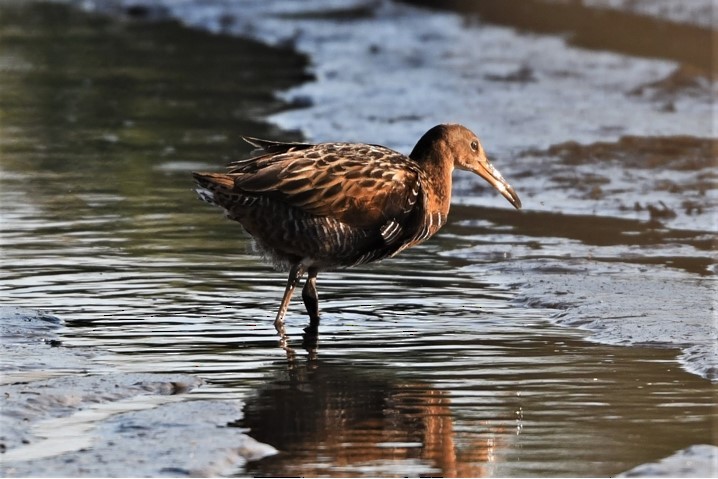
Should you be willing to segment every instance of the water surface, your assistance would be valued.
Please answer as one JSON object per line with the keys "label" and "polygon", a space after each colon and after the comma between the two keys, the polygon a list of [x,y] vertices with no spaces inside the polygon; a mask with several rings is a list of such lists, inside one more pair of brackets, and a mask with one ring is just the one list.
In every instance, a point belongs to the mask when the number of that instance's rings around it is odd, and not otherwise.
{"label": "water surface", "polygon": [[[99,362],[127,371],[192,373],[209,383],[189,396],[245,400],[244,419],[233,425],[249,429],[251,435],[280,449],[280,454],[251,465],[242,475],[421,476],[609,476],[697,443],[715,443],[715,385],[680,368],[674,349],[606,346],[587,342],[583,331],[552,325],[549,299],[560,302],[556,295],[527,302],[520,287],[541,271],[541,260],[585,258],[589,249],[598,259],[574,276],[607,274],[615,263],[664,266],[677,249],[686,252],[682,270],[710,282],[709,244],[699,242],[704,233],[665,234],[639,221],[630,224],[582,216],[582,226],[554,228],[556,216],[519,215],[507,205],[476,206],[464,194],[440,236],[379,265],[319,275],[322,320],[319,348],[313,359],[301,347],[301,330],[306,321],[298,294],[286,320],[296,359],[288,361],[272,325],[286,278],[248,253],[250,245],[240,228],[194,197],[189,171],[211,168],[248,153],[238,134],[289,140],[301,138],[298,132],[281,131],[261,119],[286,106],[274,93],[306,80],[307,59],[289,49],[271,48],[246,40],[191,31],[171,23],[150,24],[111,21],[58,5],[2,6],[0,73],[2,248],[2,303],[47,310],[66,320],[65,346],[100,348]],[[624,257],[627,243],[638,249],[663,249],[667,254]],[[600,238],[585,231],[599,224],[605,232]]]}

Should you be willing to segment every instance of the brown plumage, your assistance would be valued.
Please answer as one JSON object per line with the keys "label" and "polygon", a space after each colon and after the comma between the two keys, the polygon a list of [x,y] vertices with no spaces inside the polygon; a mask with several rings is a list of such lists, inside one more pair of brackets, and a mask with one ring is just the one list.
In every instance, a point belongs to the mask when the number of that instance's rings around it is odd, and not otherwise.
{"label": "brown plumage", "polygon": [[230,163],[228,173],[194,173],[200,199],[223,208],[229,218],[241,223],[263,253],[279,265],[289,269],[289,279],[275,325],[280,330],[294,287],[305,271],[309,274],[302,295],[310,320],[310,332],[316,333],[319,321],[316,276],[320,270],[357,265],[390,257],[433,236],[446,222],[450,204],[453,168],[473,171],[484,178],[517,208],[521,206],[520,200],[512,188],[489,162],[476,135],[462,125],[438,125],[424,134],[408,157],[383,146],[351,143],[324,143],[320,144],[282,143],[250,138],[244,140],[264,151],[260,155]]}

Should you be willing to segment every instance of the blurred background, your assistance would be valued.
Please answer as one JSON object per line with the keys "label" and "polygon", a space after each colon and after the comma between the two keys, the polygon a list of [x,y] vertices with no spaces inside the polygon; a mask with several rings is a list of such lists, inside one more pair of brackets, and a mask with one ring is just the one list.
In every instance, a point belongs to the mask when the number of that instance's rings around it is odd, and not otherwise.
{"label": "blurred background", "polygon": [[[0,2],[0,204],[2,211],[2,303],[49,311],[65,320],[64,344],[103,348],[102,361],[126,371],[195,373],[209,382],[200,395],[245,401],[245,417],[237,424],[282,453],[251,465],[237,475],[443,476],[614,475],[696,444],[716,444],[716,243],[717,159],[714,2],[657,0],[452,0],[444,2],[371,0],[259,1],[143,0],[11,1]],[[525,208],[519,213],[473,175],[456,172],[450,222],[434,239],[381,264],[321,275],[323,318],[318,359],[289,366],[271,325],[286,279],[251,254],[243,230],[195,197],[190,171],[217,170],[251,152],[239,135],[286,141],[354,141],[382,144],[406,153],[432,125],[459,122],[478,133],[491,159],[520,195]],[[297,349],[305,317],[297,296],[286,319]]]}

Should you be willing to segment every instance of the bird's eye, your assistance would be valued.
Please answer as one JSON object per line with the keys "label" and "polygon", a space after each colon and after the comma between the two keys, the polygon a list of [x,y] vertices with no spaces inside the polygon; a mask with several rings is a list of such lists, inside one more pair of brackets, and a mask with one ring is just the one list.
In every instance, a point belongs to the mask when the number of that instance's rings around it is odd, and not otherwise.
{"label": "bird's eye", "polygon": [[479,147],[478,143],[475,139],[474,141],[472,141],[470,146],[473,151],[477,152]]}

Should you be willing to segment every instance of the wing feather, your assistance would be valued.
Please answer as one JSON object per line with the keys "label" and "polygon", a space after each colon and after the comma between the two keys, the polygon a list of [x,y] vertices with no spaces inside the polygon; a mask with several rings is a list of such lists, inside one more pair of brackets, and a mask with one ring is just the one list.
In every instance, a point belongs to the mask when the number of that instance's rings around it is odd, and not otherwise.
{"label": "wing feather", "polygon": [[230,173],[234,178],[234,188],[248,194],[267,195],[317,216],[331,217],[350,225],[381,230],[384,240],[388,243],[400,237],[402,232],[401,220],[411,212],[416,204],[421,187],[418,166],[406,156],[384,147],[343,143],[327,143],[316,145],[293,143],[280,143],[252,138],[245,138],[249,143],[262,149],[264,154],[229,164]]}

